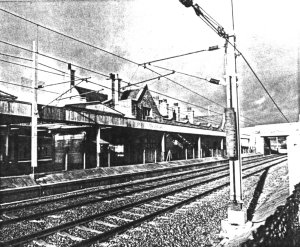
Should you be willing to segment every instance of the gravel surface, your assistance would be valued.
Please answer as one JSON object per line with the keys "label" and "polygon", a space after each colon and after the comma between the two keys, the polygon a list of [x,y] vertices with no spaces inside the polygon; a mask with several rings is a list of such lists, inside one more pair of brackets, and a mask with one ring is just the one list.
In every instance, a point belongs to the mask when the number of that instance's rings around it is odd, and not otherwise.
{"label": "gravel surface", "polygon": [[[227,213],[229,193],[229,189],[225,188],[204,198],[204,200],[199,200],[189,206],[167,214],[163,217],[159,217],[152,222],[145,223],[141,227],[134,229],[116,237],[107,244],[109,246],[213,246],[220,241],[218,234],[220,231],[220,221],[227,218]],[[92,214],[98,213],[113,207],[124,205],[126,203],[148,198],[148,197],[156,195],[160,192],[164,192],[168,191],[172,188],[178,188],[178,185],[172,185],[164,188],[128,197],[124,200],[117,200],[101,202],[75,209],[64,211],[60,217],[59,213],[53,217],[43,217],[40,222],[27,222],[15,224],[11,226],[1,228],[1,239],[11,239],[36,231],[62,224]],[[244,188],[249,188],[244,192],[245,201],[245,205],[248,205],[254,191],[255,185],[259,179],[258,175],[244,180]],[[52,243],[62,243],[58,246],[63,246],[69,242],[75,241],[70,239],[64,233],[47,237],[45,242]],[[102,232],[108,228],[93,222],[86,225]],[[71,230],[65,233],[70,234],[78,232],[77,236],[84,238],[84,233],[78,230]],[[180,187],[186,185],[194,182],[180,183]],[[143,207],[148,211],[153,212],[152,208]],[[103,246],[103,244],[98,244],[97,246]],[[112,220],[111,223],[117,223]]]}
{"label": "gravel surface", "polygon": [[[221,220],[227,218],[227,211],[229,203],[229,188],[224,188],[205,197],[179,209],[171,213],[166,213],[165,215],[158,217],[151,222],[144,223],[139,227],[131,229],[122,234],[117,236],[108,242],[104,243],[97,243],[92,246],[105,246],[109,247],[126,246],[135,246],[139,247],[152,246],[176,246],[180,247],[185,246],[205,246],[205,247],[218,245],[222,239],[219,237]],[[285,163],[280,165],[270,168],[265,184],[269,189],[276,185],[286,183],[287,164]],[[262,171],[254,176],[243,180],[244,196],[244,206],[248,208],[252,200],[256,186],[263,173]],[[263,200],[258,201],[263,203]]]}

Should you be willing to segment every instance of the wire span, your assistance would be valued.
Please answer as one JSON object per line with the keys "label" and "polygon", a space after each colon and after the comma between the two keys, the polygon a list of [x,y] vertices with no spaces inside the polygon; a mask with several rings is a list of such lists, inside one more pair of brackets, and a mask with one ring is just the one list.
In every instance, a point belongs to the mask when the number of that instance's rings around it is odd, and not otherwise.
{"label": "wire span", "polygon": [[[72,63],[72,66],[97,74],[103,76],[107,78],[109,78],[109,76],[101,72],[96,71],[83,67],[79,65],[75,64]],[[70,62],[65,61],[61,59],[56,58],[52,56],[39,52],[37,52],[37,54],[50,59],[66,64],[69,64]],[[33,51],[27,48],[22,47],[5,41],[0,40],[0,44],[1,43],[12,46],[13,47],[24,50],[28,52],[33,53]]]}
{"label": "wire span", "polygon": [[[35,69],[34,67],[29,66],[17,63],[4,60],[0,59],[1,62],[4,62],[9,63],[15,65],[21,66],[26,68]],[[48,73],[61,76],[65,76],[64,75],[49,71],[41,69],[37,69],[39,68],[36,69],[42,72]]]}
{"label": "wire span", "polygon": [[142,65],[146,66],[144,65],[148,64],[150,65],[152,63],[166,60],[180,57],[194,54],[206,51],[209,51],[209,49],[202,49],[204,50],[200,50],[196,51],[183,54],[173,56],[165,58],[154,60],[146,62],[145,62],[138,65]]}
{"label": "wire span", "polygon": [[[180,0],[181,3],[186,7],[193,7],[194,10],[197,16],[201,18],[209,27],[221,37],[225,39],[242,57],[243,59],[262,87],[272,101],[275,106],[282,116],[287,122],[289,122],[288,118],[284,115],[281,109],[270,94],[248,61],[245,57],[236,46],[236,44],[232,44],[229,39],[229,35],[225,32],[224,28],[210,16],[206,14],[206,15],[203,13],[207,13],[197,4],[193,4],[193,0]],[[233,26],[234,28],[234,24],[233,22]],[[232,0],[231,3],[232,5]],[[232,14],[233,16],[233,11]]]}
{"label": "wire span", "polygon": [[167,74],[163,75],[153,78],[148,79],[132,84],[131,84],[127,86],[122,87],[122,89],[126,88],[130,86],[136,86],[138,84],[144,83],[149,81],[156,80],[156,79],[160,80],[160,79],[173,74],[176,72],[172,71],[172,73]]}
{"label": "wire span", "polygon": [[2,8],[0,8],[0,11],[13,16],[20,19],[44,29],[55,33],[67,38],[71,39],[78,42],[93,48],[116,57],[128,62],[138,65],[139,64],[129,59],[116,54],[111,52],[104,49],[88,43],[87,42],[71,36],[58,31],[53,29],[37,23],[21,16],[11,12]]}
{"label": "wire span", "polygon": [[[34,60],[22,57],[9,54],[0,53],[0,55],[9,57],[14,58],[20,59],[25,61],[29,61],[31,62]],[[60,72],[64,74],[68,74],[67,73],[63,71],[48,65],[47,65],[43,63],[38,63],[38,64],[43,66],[54,70]]]}
{"label": "wire span", "polygon": [[[7,84],[21,87],[25,88],[32,89],[32,87],[18,84],[17,83],[13,83],[1,80],[0,81],[2,83],[3,83]],[[42,89],[40,89],[38,88],[39,91],[42,91],[55,94],[60,94],[56,92],[55,92]]]}

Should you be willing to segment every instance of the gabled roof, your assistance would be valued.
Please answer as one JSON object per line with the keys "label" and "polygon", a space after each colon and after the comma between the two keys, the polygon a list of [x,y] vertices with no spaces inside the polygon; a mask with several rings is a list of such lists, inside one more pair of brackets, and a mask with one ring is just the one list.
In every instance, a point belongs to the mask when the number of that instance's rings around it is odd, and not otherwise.
{"label": "gabled roof", "polygon": [[121,94],[120,100],[133,99],[131,100],[139,101],[141,96],[143,95],[146,90],[148,90],[148,86],[146,85],[142,88],[130,90],[127,90],[121,93]]}
{"label": "gabled roof", "polygon": [[224,129],[225,120],[223,115],[209,115],[207,116],[198,116],[194,117],[194,123],[197,125],[208,128],[214,128],[222,130]]}
{"label": "gabled roof", "polygon": [[217,124],[217,125],[222,123],[223,117],[223,115],[210,115],[206,116],[195,116],[194,118],[194,122],[206,124],[205,123]]}
{"label": "gabled roof", "polygon": [[87,102],[99,101],[102,102],[106,100],[107,100],[108,96],[105,94],[100,93],[89,89],[76,86],[75,87],[75,88],[78,92],[80,96],[86,98]]}
{"label": "gabled roof", "polygon": [[15,96],[6,92],[5,92],[1,90],[0,91],[0,99],[13,100],[17,99],[17,96]]}

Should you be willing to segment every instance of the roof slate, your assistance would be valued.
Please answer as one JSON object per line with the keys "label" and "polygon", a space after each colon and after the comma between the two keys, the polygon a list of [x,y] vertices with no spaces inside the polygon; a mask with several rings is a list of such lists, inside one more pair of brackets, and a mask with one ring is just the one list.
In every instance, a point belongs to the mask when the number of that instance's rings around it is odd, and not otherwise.
{"label": "roof slate", "polygon": [[80,96],[85,97],[88,102],[97,101],[103,102],[104,101],[108,99],[108,96],[105,94],[100,93],[89,89],[76,86],[75,87],[75,88],[78,92]]}

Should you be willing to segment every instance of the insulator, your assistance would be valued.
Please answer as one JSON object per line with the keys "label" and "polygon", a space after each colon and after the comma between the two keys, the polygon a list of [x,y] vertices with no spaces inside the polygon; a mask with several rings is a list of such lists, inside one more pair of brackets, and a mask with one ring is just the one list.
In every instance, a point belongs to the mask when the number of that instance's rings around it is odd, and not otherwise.
{"label": "insulator", "polygon": [[189,7],[193,6],[193,1],[191,0],[179,0],[185,7]]}

